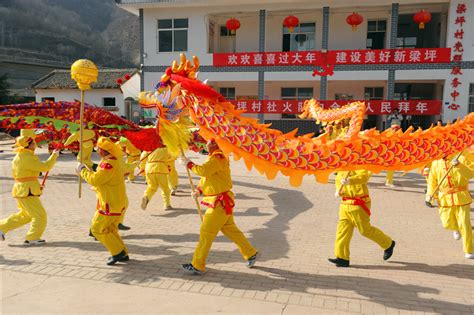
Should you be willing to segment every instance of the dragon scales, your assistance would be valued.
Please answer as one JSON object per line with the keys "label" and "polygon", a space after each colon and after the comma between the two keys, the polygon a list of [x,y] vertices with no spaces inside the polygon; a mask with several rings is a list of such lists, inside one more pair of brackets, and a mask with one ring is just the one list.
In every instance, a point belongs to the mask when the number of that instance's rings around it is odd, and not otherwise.
{"label": "dragon scales", "polygon": [[226,154],[232,153],[236,160],[243,158],[248,170],[254,167],[269,179],[274,179],[279,172],[289,177],[291,186],[299,186],[304,175],[313,174],[318,182],[327,182],[329,174],[335,171],[365,169],[375,172],[386,170],[398,170],[407,171],[421,167],[434,160],[462,151],[473,144],[474,114],[470,114],[463,119],[443,127],[437,126],[425,130],[409,128],[406,132],[389,130],[382,132],[373,129],[360,131],[365,111],[364,103],[353,103],[338,109],[323,110],[315,100],[307,100],[301,117],[327,122],[351,118],[349,131],[344,138],[329,141],[326,135],[314,138],[312,134],[296,136],[296,130],[286,134],[259,123],[256,119],[244,117],[242,111],[238,110],[218,93],[195,77],[199,68],[198,58],[193,57],[194,65],[182,54],[179,65],[176,61],[165,72],[155,92],[144,93],[140,94],[140,104],[145,107],[154,107],[158,109],[160,123],[170,123],[187,115],[200,129],[200,134],[206,139],[214,138]]}

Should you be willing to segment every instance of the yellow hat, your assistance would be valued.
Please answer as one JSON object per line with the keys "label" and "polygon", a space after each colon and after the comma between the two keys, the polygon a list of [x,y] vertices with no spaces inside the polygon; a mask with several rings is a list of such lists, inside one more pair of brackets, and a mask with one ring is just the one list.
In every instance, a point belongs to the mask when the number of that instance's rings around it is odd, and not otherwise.
{"label": "yellow hat", "polygon": [[34,140],[33,137],[27,136],[20,136],[16,138],[15,148],[16,147],[21,147],[25,148],[29,146],[32,141]]}
{"label": "yellow hat", "polygon": [[37,135],[38,134],[36,134],[34,129],[21,129],[20,134],[20,136],[27,136],[33,139],[35,139]]}
{"label": "yellow hat", "polygon": [[124,155],[123,154],[122,150],[119,145],[111,141],[109,138],[105,137],[101,137],[98,139],[97,146],[100,148],[106,151],[116,158],[120,158]]}

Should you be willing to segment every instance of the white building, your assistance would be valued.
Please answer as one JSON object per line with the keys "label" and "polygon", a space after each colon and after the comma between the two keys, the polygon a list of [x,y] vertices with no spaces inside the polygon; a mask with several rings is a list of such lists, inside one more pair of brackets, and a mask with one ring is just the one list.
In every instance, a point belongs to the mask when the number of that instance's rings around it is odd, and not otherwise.
{"label": "white building", "polygon": [[[136,69],[99,69],[99,75],[97,81],[90,86],[93,88],[85,93],[85,102],[89,104],[99,106],[120,116],[124,116],[131,120],[134,118],[138,119],[139,114],[133,114],[138,110],[133,105],[138,96],[140,88],[140,75]],[[54,101],[71,101],[80,100],[80,91],[77,87],[76,81],[71,80],[70,70],[55,70],[33,83],[32,87],[35,91],[36,103],[47,100]],[[119,79],[123,81],[122,85],[117,82]],[[126,81],[126,75],[131,77]]]}
{"label": "white building", "polygon": [[[209,84],[229,99],[235,99],[237,106],[259,114],[260,118],[285,131],[298,126],[308,132],[315,124],[300,120],[291,115],[297,105],[285,100],[316,98],[336,107],[335,100],[372,100],[365,127],[386,128],[386,115],[398,107],[405,116],[404,126],[411,124],[426,127],[440,118],[445,122],[463,116],[474,110],[474,0],[432,0],[410,1],[362,0],[354,2],[339,0],[263,0],[259,1],[207,0],[186,1],[182,0],[115,0],[120,7],[138,15],[140,22],[142,90],[152,90],[166,68],[184,52],[189,59],[193,54],[200,58],[200,79],[209,79]],[[334,75],[312,77],[313,71],[317,69],[312,53],[327,59],[334,66]],[[422,31],[412,17],[423,9],[432,14],[431,20]],[[353,32],[345,19],[355,11],[363,17],[363,21]],[[289,14],[298,17],[299,24],[292,33],[282,23]],[[226,27],[226,21],[232,18],[238,19],[241,25],[234,36]],[[282,64],[282,58],[295,59],[296,54],[310,60],[306,64],[292,60]]]}

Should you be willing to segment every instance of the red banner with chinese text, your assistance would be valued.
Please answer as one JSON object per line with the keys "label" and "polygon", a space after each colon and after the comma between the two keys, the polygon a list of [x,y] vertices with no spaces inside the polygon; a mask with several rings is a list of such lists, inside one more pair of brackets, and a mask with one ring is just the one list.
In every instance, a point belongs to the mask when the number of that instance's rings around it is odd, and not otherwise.
{"label": "red banner with chinese text", "polygon": [[[384,115],[389,114],[395,109],[399,109],[400,113],[404,115],[439,115],[441,112],[442,102],[439,100],[373,100],[369,101],[365,101],[367,108],[366,115]],[[248,113],[279,114],[299,114],[303,109],[304,101],[292,100],[240,100],[236,101],[230,101],[238,110],[244,110]],[[346,105],[354,101],[340,100],[319,101],[325,109],[336,108]]]}
{"label": "red banner with chinese text", "polygon": [[451,60],[451,48],[425,48],[421,49],[394,49],[372,50],[335,50],[324,53],[320,51],[277,52],[267,52],[217,53],[213,54],[213,66],[217,67],[236,66],[295,66],[327,64],[343,65],[344,64],[352,65],[357,64],[403,64],[426,63],[449,63]]}

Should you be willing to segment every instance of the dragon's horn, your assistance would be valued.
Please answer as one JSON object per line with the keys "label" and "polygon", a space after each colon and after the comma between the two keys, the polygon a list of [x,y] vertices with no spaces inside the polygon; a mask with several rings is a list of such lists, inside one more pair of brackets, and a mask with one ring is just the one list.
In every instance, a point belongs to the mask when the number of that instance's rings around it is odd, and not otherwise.
{"label": "dragon's horn", "polygon": [[172,68],[173,73],[179,72],[178,71],[178,65],[176,60],[175,59],[172,63],[171,70]]}
{"label": "dragon's horn", "polygon": [[178,72],[183,71],[185,69],[186,63],[186,58],[185,54],[181,53],[180,56],[180,63],[178,67]]}

